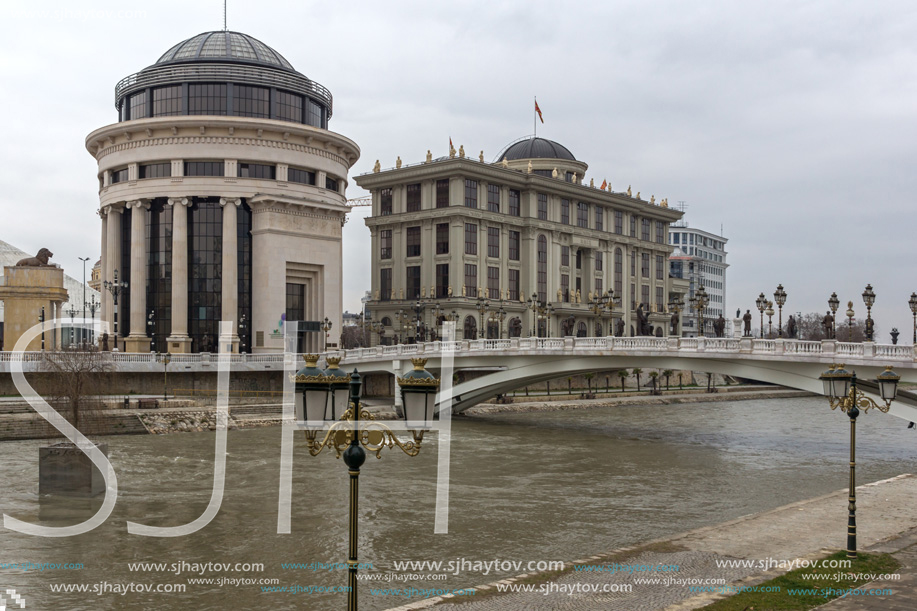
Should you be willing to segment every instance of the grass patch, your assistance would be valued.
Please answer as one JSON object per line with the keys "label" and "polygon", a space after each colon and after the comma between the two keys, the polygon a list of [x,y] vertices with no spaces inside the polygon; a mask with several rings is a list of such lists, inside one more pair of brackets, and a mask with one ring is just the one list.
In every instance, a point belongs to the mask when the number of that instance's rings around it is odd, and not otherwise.
{"label": "grass patch", "polygon": [[[900,566],[900,562],[888,554],[867,554],[859,553],[849,568],[836,569],[814,568],[810,567],[793,570],[779,577],[759,584],[754,587],[779,587],[779,591],[769,592],[742,592],[716,602],[702,608],[713,611],[743,611],[752,607],[757,611],[802,611],[812,609],[840,596],[840,592],[834,594],[825,591],[831,588],[835,591],[853,589],[868,582],[864,579],[852,579],[847,575],[861,573],[875,574],[894,573]],[[828,556],[825,560],[846,560],[846,551],[841,551]],[[895,581],[888,581],[877,587],[894,589]],[[839,574],[843,576],[838,581],[835,576]]]}
{"label": "grass patch", "polygon": [[[539,584],[554,580],[575,571],[575,566],[592,565],[601,565],[615,563],[621,563],[645,553],[673,553],[687,550],[687,548],[664,541],[657,543],[649,544],[630,550],[615,553],[582,563],[565,563],[565,568],[561,570],[539,572],[513,582],[515,584]],[[468,586],[464,589],[476,589],[474,597],[457,597],[445,600],[440,604],[449,604],[454,605],[469,604],[478,602],[483,598],[514,594],[508,591],[499,592],[496,587],[481,591],[474,586]],[[509,579],[514,576],[510,575],[502,579]],[[482,576],[482,582],[487,578]]]}

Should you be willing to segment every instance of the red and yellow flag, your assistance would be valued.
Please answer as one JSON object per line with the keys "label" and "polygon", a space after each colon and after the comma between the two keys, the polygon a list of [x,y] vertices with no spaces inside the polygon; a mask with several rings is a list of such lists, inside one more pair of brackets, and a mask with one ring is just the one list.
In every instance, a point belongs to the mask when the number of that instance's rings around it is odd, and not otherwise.
{"label": "red and yellow flag", "polygon": [[453,145],[453,143],[451,137],[449,139],[449,147],[450,151],[454,148]]}
{"label": "red and yellow flag", "polygon": [[539,107],[537,103],[537,100],[535,100],[535,110],[538,115],[538,116],[542,123],[544,123],[542,112]]}
{"label": "red and yellow flag", "polygon": [[607,180],[603,180],[603,182],[600,188],[601,190],[605,190],[607,186]]}

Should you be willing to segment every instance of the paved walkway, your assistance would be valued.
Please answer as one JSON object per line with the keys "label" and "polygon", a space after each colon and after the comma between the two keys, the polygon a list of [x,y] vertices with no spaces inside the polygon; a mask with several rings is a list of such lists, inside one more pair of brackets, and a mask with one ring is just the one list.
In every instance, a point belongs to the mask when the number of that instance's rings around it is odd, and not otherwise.
{"label": "paved walkway", "polygon": [[[831,494],[784,506],[770,511],[691,531],[672,538],[614,551],[606,555],[576,560],[576,564],[588,564],[607,567],[613,563],[632,565],[678,565],[678,571],[669,573],[568,572],[556,577],[521,576],[475,587],[477,596],[431,598],[399,607],[398,611],[435,607],[436,611],[562,610],[683,611],[700,608],[725,596],[715,592],[700,594],[691,591],[684,580],[722,578],[731,586],[754,586],[786,572],[786,568],[761,569],[756,566],[724,568],[716,565],[724,560],[814,560],[844,547],[846,540],[846,489]],[[901,582],[883,582],[877,587],[891,587],[896,593],[882,600],[878,597],[859,597],[833,602],[822,607],[830,611],[845,611],[849,609],[917,609],[917,545],[917,513],[912,509],[917,494],[917,476],[903,475],[891,479],[859,486],[857,492],[859,549],[896,552],[902,561]],[[516,585],[534,584],[533,591],[494,595],[498,583]],[[601,591],[618,589],[623,585],[633,585],[630,592]],[[660,577],[657,584],[642,583],[637,580]],[[667,577],[684,581],[667,585],[662,580]]]}

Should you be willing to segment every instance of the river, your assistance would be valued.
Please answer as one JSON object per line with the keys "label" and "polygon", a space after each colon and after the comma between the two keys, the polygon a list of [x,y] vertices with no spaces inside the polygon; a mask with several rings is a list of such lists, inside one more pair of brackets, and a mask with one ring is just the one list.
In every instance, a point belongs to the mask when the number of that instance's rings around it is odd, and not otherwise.
{"label": "river", "polygon": [[[820,398],[796,398],[510,414],[453,420],[449,533],[433,535],[437,437],[429,434],[420,455],[410,459],[397,450],[384,451],[382,461],[369,456],[361,474],[360,561],[373,564],[370,573],[385,574],[400,560],[534,561],[571,560],[772,508],[846,487],[848,475],[848,419]],[[210,500],[214,433],[200,433],[106,438],[119,482],[118,504],[108,522],[91,533],[71,538],[38,538],[5,531],[0,536],[0,586],[23,593],[30,609],[343,609],[345,594],[262,592],[262,585],[188,584],[188,579],[277,579],[277,586],[332,587],[346,584],[345,570],[283,569],[281,563],[333,563],[347,560],[347,472],[343,462],[325,454],[311,458],[298,434],[295,453],[292,534],[277,535],[280,427],[229,431],[226,491],[217,518],[197,534],[174,538],[148,538],[127,534],[127,520],[166,527],[195,520]],[[37,496],[37,442],[2,442],[0,510],[21,519],[57,527],[85,519],[87,509],[76,502],[52,503]],[[917,433],[900,420],[872,410],[858,419],[857,473],[860,484],[917,470]],[[462,588],[524,571],[465,570],[442,581],[361,584],[361,609],[385,609],[410,602],[405,596],[369,594],[371,587]],[[117,593],[113,584],[186,585],[184,593]],[[3,569],[3,563],[82,563],[83,569]],[[211,563],[263,563],[264,570],[218,571],[192,565]],[[54,593],[50,588],[71,584],[88,585],[88,593]],[[166,563],[162,570],[131,570],[130,562]],[[838,548],[844,545],[845,523],[838,523]]]}

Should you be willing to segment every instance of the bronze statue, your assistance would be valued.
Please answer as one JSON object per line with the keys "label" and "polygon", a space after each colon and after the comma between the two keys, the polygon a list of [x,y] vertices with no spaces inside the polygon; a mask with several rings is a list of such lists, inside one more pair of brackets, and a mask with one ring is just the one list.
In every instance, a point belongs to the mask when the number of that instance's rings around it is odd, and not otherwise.
{"label": "bronze statue", "polygon": [[625,323],[623,319],[618,319],[615,325],[615,335],[618,337],[623,337],[625,330]]}
{"label": "bronze statue", "polygon": [[652,334],[648,323],[648,317],[644,309],[644,303],[639,304],[636,312],[637,320],[637,336],[644,336]]}
{"label": "bronze statue", "polygon": [[744,323],[744,337],[750,337],[751,333],[752,315],[750,314],[750,310],[746,310],[746,312],[742,319]]}
{"label": "bronze statue", "polygon": [[797,324],[796,320],[793,315],[790,315],[787,322],[787,334],[789,339],[797,339]]}
{"label": "bronze statue", "polygon": [[724,336],[726,321],[722,314],[714,321],[713,325],[716,338],[723,338]]}
{"label": "bronze statue", "polygon": [[52,267],[49,261],[53,254],[48,248],[42,248],[35,257],[26,258],[21,260],[16,263],[17,267],[23,266],[28,267]]}
{"label": "bronze statue", "polygon": [[672,313],[671,320],[671,335],[675,337],[678,333],[679,315],[677,310]]}
{"label": "bronze statue", "polygon": [[109,337],[108,333],[103,333],[101,337],[102,348],[101,349],[106,352],[110,351],[109,342]]}
{"label": "bronze statue", "polygon": [[834,324],[834,318],[829,310],[823,319],[822,324],[825,334],[826,339],[835,339]]}
{"label": "bronze statue", "polygon": [[897,328],[893,328],[890,334],[891,336],[892,341],[893,345],[897,345],[898,337],[900,333]]}

